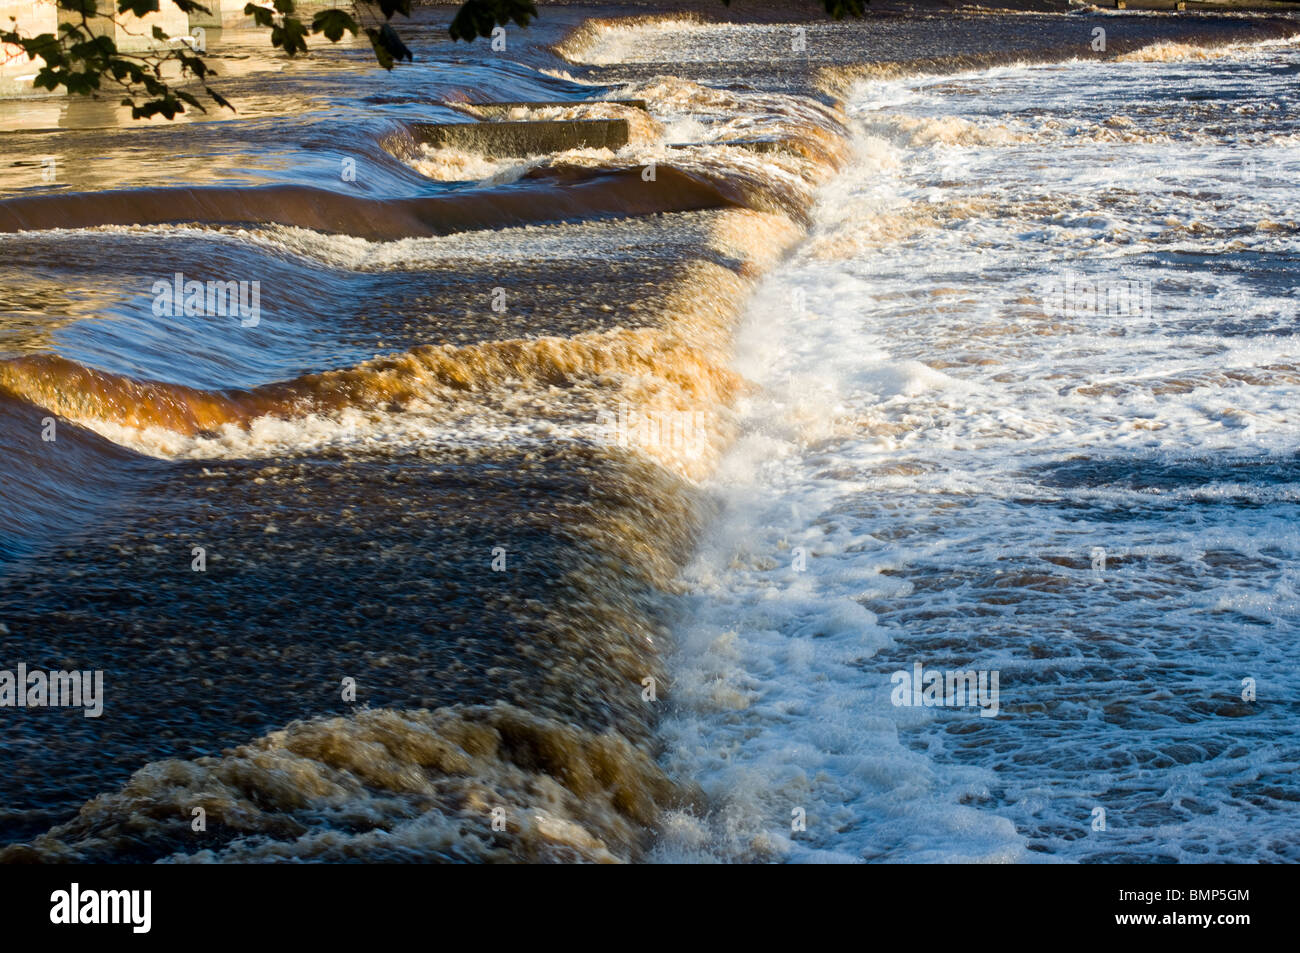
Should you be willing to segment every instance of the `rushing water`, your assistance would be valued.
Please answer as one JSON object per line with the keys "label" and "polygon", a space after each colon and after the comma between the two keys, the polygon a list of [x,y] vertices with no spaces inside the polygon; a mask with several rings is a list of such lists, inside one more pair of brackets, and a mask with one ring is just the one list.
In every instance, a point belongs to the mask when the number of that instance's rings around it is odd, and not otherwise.
{"label": "rushing water", "polygon": [[[742,338],[742,369],[767,387],[746,409],[746,433],[718,479],[728,512],[689,572],[696,585],[678,676],[692,697],[691,713],[672,722],[674,764],[728,804],[715,835],[732,855],[814,858],[1142,861],[1296,860],[1297,779],[1300,496],[1296,223],[1300,153],[1296,48],[1287,44],[1207,57],[1185,48],[1153,51],[1131,62],[1043,65],[858,85],[850,98],[858,162],[824,192],[809,241],[761,287]],[[1000,709],[895,706],[892,672],[931,669],[1000,672]],[[780,835],[773,824],[802,806],[808,831]],[[1243,678],[1255,679],[1257,700],[1243,701]],[[700,835],[683,819],[680,847]]]}
{"label": "rushing water", "polygon": [[[0,517],[0,666],[104,671],[105,712],[1,708],[0,859],[165,860],[1035,860],[1295,859],[1294,814],[1295,452],[1294,244],[1297,153],[1290,24],[1245,18],[959,17],[800,27],[801,56],[787,55],[791,29],[651,21],[611,26],[552,9],[502,57],[450,46],[427,16],[409,34],[418,62],[381,76],[354,45],[284,68],[237,32],[218,43],[239,114],[127,127],[115,106],[51,102],[0,104],[10,174],[0,208]],[[506,119],[627,118],[625,148],[509,157],[427,145],[417,123],[474,120],[491,100],[560,101]],[[997,710],[894,706],[891,676],[915,665],[998,674]],[[242,309],[214,316],[181,307],[185,280],[234,282]],[[1110,53],[1081,60],[1096,22],[1111,31]],[[1192,43],[1251,41],[1207,54]]]}

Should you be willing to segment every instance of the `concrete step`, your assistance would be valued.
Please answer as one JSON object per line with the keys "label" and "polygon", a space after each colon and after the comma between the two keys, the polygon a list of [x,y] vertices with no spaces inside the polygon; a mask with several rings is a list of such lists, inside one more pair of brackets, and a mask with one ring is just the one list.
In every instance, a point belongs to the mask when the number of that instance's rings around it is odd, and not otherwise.
{"label": "concrete step", "polygon": [[496,121],[442,124],[418,123],[412,125],[411,132],[417,142],[437,147],[458,148],[494,156],[524,156],[557,152],[582,148],[604,148],[616,150],[627,144],[630,136],[629,123],[623,119],[591,119],[585,120]]}
{"label": "concrete step", "polygon": [[758,153],[768,153],[786,151],[788,146],[780,139],[744,139],[705,143],[673,143],[667,144],[667,148],[674,149],[688,149],[711,145],[741,148]]}
{"label": "concrete step", "polygon": [[504,114],[513,109],[522,108],[526,109],[569,108],[586,105],[613,104],[648,111],[647,101],[636,99],[625,99],[621,100],[573,101],[508,101],[470,104],[476,111],[489,116]]}

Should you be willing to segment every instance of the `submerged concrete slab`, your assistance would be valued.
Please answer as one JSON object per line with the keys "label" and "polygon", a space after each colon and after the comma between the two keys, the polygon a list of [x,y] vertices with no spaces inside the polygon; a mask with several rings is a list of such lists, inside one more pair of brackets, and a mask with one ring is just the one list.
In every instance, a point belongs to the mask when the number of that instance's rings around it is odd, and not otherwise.
{"label": "submerged concrete slab", "polygon": [[571,108],[592,105],[616,105],[648,111],[646,100],[636,99],[620,99],[614,100],[574,101],[570,100],[560,101],[508,101],[471,104],[475,111],[490,117],[505,114],[515,109]]}
{"label": "submerged concrete slab", "polygon": [[739,148],[758,153],[768,153],[784,151],[789,151],[789,145],[786,141],[778,139],[746,139],[742,140],[732,140],[704,143],[669,143],[666,148],[675,149],[687,149],[698,148],[702,145],[723,146]]}
{"label": "submerged concrete slab", "polygon": [[417,123],[410,128],[417,142],[438,147],[451,147],[497,156],[524,156],[586,148],[605,148],[616,150],[626,145],[630,136],[629,123],[624,119],[595,119],[591,120],[561,120],[496,122],[492,121],[448,124]]}

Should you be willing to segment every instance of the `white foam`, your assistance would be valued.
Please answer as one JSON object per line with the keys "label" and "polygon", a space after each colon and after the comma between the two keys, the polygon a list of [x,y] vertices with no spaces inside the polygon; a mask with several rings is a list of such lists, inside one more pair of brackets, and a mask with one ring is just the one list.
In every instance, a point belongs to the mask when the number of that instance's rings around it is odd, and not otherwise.
{"label": "white foam", "polygon": [[[1295,860],[1295,723],[1281,686],[1296,678],[1297,530],[1300,356],[1293,285],[1294,227],[1259,227],[1295,221],[1294,52],[1286,46],[1176,62],[1078,63],[861,84],[850,110],[864,124],[858,166],[826,188],[809,244],[758,293],[741,337],[741,370],[766,387],[744,410],[746,434],[714,482],[725,511],[688,573],[665,764],[701,782],[716,808],[707,820],[676,815],[666,827],[662,858],[820,860]],[[912,663],[1001,672],[1000,714],[892,706],[889,674]],[[1149,314],[1050,313],[1043,288],[1072,272],[1102,283],[1150,282]],[[1255,677],[1272,707],[1242,703],[1242,677]],[[806,809],[807,831],[791,833],[791,810]],[[1107,810],[1107,831],[1093,830],[1095,807]]]}

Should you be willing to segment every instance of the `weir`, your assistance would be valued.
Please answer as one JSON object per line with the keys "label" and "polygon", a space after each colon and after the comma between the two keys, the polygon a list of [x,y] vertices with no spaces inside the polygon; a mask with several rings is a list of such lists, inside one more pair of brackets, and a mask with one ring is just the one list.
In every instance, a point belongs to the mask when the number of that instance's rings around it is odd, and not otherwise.
{"label": "weir", "polygon": [[[720,141],[713,145],[739,148],[758,153],[771,153],[791,150],[792,146],[788,140],[756,138]],[[686,143],[668,143],[666,147],[672,149],[684,149],[699,148],[697,143],[684,142]]]}
{"label": "weir", "polygon": [[552,108],[559,109],[569,109],[579,106],[594,104],[633,108],[648,112],[647,102],[642,99],[618,99],[616,100],[576,101],[572,100],[556,101],[505,101],[470,104],[475,112],[490,117],[506,114],[515,109],[536,110]]}
{"label": "weir", "polygon": [[604,148],[616,150],[626,145],[631,137],[627,119],[574,119],[570,120],[553,120],[435,124],[419,122],[411,127],[412,134],[418,142],[437,147],[451,147],[498,156],[524,156],[586,148]]}
{"label": "weir", "polygon": [[[1247,309],[1233,308],[1212,356],[1202,351],[1225,276],[1133,261],[1088,257],[1116,221],[1163,249],[1239,241],[1287,218],[1288,193],[1221,175],[1210,200],[1188,197],[1178,174],[1229,158],[1187,134],[1161,145],[1199,83],[1239,84],[1241,65],[1079,62],[1088,35],[1075,20],[982,15],[948,37],[926,20],[884,17],[788,61],[736,54],[775,32],[651,25],[645,43],[616,26],[606,45],[636,51],[566,87],[524,71],[525,48],[475,63],[447,41],[389,87],[367,56],[333,57],[256,86],[255,103],[288,108],[121,135],[70,122],[58,151],[121,169],[0,201],[9,325],[37,343],[0,362],[0,558],[0,657],[108,676],[104,721],[37,711],[0,741],[0,861],[422,861],[1027,859],[1034,849],[1150,852],[1148,835],[1067,838],[1095,781],[1097,728],[1077,699],[1095,699],[1120,752],[1165,745],[1143,783],[1110,792],[1115,817],[1137,818],[1190,764],[1181,711],[1202,719],[1211,744],[1231,720],[1252,752],[1279,746],[1279,734],[1224,690],[1234,659],[1187,652],[1163,602],[1185,572],[1183,616],[1203,618],[1221,578],[1259,599],[1209,622],[1206,645],[1232,646],[1245,610],[1267,623],[1290,555],[1286,506],[1252,506],[1240,553],[1177,534],[1185,501],[1219,513],[1223,497],[1285,489],[1290,441],[1275,347],[1235,348]],[[643,151],[530,164],[412,156],[414,119],[458,119],[457,136],[534,135],[548,120],[621,117]],[[1053,319],[1026,290],[1084,258],[1094,290],[1157,277],[1205,290],[1167,325]],[[883,49],[912,63],[950,56],[960,81],[902,84],[935,99],[883,116],[874,89],[833,108],[811,95],[829,49],[843,78]],[[1279,822],[1256,806],[1236,835],[1212,815],[1187,830],[1214,858],[1288,849],[1288,799],[1274,796]],[[451,97],[592,95],[593,83],[647,97],[654,115],[597,102],[473,106],[478,121],[435,111]],[[1288,141],[1294,130],[1269,110],[1204,100],[1193,128],[1244,123],[1246,144]],[[1153,645],[1180,680],[1164,695],[1114,677],[1114,666]],[[339,154],[381,160],[380,145],[402,162],[466,177],[338,176]],[[1006,764],[1005,738],[1019,761],[974,801],[967,770],[917,753],[961,751],[991,776]],[[1120,189],[1096,167],[1126,169],[1134,151],[1170,167],[1141,190]],[[1006,60],[1057,43],[1065,64],[972,72],[969,55]],[[250,334],[229,317],[229,287],[247,280],[267,314]],[[1085,575],[1086,542],[1129,552],[1147,539],[1159,550]],[[1258,435],[1281,448],[1256,480],[1242,475],[1236,454]],[[1216,472],[1178,434],[1183,420],[1234,455]],[[1265,93],[1244,105],[1284,101],[1286,76],[1267,60],[1251,73]],[[84,232],[95,225],[177,222],[241,228]],[[1259,308],[1264,343],[1275,340],[1281,271]],[[1170,327],[1195,331],[1155,377],[1146,348],[1178,348]],[[887,134],[849,141],[848,117],[865,113]],[[1132,18],[1124,30],[1177,34],[1172,18]],[[697,138],[645,173],[667,138]],[[1098,101],[1136,126],[1101,126]],[[1166,223],[1171,212],[1209,232],[1199,238]],[[1097,223],[1061,229],[1062,208]],[[909,679],[894,711],[889,674]]]}
{"label": "weir", "polygon": [[727,207],[737,203],[710,184],[699,182],[671,168],[660,168],[654,189],[643,188],[639,170],[613,170],[561,188],[540,184],[516,184],[464,194],[378,199],[298,186],[216,187],[130,190],[101,193],[57,193],[32,195],[0,200],[0,232],[113,225],[126,226],[200,222],[206,224],[275,224],[295,226],[325,233],[345,233],[374,242],[582,218],[608,218]]}

